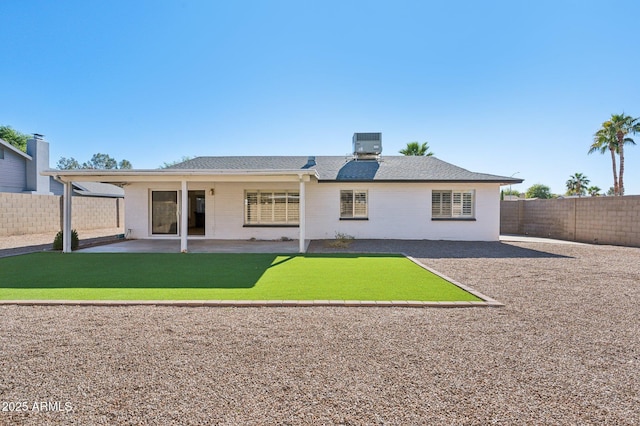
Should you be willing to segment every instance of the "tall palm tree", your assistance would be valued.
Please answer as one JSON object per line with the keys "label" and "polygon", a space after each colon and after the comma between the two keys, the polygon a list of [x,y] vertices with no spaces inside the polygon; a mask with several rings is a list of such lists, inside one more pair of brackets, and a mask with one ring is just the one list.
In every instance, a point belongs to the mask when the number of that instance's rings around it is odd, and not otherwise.
{"label": "tall palm tree", "polygon": [[624,182],[623,178],[624,174],[624,144],[631,144],[635,145],[635,141],[626,135],[640,133],[640,117],[636,118],[623,114],[612,114],[611,119],[604,123],[603,124],[603,128],[611,127],[610,131],[615,133],[617,141],[617,152],[620,158],[619,187],[619,195],[624,195]]}
{"label": "tall palm tree", "polygon": [[619,195],[619,188],[615,155],[617,150],[617,138],[610,125],[605,127],[603,123],[603,127],[595,133],[593,143],[588,152],[589,154],[598,151],[603,155],[607,150],[610,151],[612,164],[614,187],[614,195]]}
{"label": "tall palm tree", "polygon": [[590,181],[586,176],[581,173],[576,173],[570,176],[570,179],[566,183],[567,190],[567,194],[572,195],[576,195],[581,196],[585,194],[587,186],[589,185]]}
{"label": "tall palm tree", "polygon": [[432,156],[435,154],[429,150],[429,146],[427,141],[422,144],[420,144],[416,141],[407,143],[407,147],[398,152],[406,156]]}

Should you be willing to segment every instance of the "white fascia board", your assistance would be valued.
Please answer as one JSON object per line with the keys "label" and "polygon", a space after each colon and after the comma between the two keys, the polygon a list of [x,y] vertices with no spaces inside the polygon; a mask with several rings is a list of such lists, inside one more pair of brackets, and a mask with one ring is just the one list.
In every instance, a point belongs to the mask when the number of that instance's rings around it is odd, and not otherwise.
{"label": "white fascia board", "polygon": [[121,183],[125,182],[162,181],[178,181],[182,180],[197,181],[239,182],[260,180],[261,181],[298,181],[302,180],[309,181],[312,177],[319,178],[315,170],[231,170],[181,169],[159,170],[155,169],[149,170],[140,169],[120,170],[58,170],[48,169],[40,174],[47,176],[52,176],[62,182],[79,181],[113,182]]}

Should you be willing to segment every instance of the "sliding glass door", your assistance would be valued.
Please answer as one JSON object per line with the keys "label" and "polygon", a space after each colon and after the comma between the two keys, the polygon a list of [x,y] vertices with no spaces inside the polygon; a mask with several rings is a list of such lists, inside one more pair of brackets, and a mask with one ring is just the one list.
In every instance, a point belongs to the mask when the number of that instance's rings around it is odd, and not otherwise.
{"label": "sliding glass door", "polygon": [[178,191],[152,191],[151,195],[152,215],[151,213],[152,224],[151,231],[153,235],[178,235]]}

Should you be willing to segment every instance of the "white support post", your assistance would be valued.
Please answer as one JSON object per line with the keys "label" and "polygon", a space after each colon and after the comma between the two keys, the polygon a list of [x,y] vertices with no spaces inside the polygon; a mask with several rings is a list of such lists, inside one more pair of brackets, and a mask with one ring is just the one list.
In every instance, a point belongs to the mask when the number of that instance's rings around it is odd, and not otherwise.
{"label": "white support post", "polygon": [[181,193],[181,203],[180,226],[181,252],[185,254],[188,250],[187,244],[188,224],[188,188],[187,181],[183,180],[181,183],[182,190]]}
{"label": "white support post", "polygon": [[69,253],[72,251],[71,240],[71,226],[72,204],[72,182],[64,182],[63,203],[63,248],[62,253]]}
{"label": "white support post", "polygon": [[299,253],[305,253],[305,236],[306,216],[305,207],[306,202],[305,187],[305,182],[303,176],[300,176],[299,199]]}

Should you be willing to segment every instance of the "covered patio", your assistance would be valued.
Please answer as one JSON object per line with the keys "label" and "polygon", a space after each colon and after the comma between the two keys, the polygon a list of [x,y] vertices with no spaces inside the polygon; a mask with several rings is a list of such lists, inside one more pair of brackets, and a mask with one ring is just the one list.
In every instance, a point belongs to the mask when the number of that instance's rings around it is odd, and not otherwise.
{"label": "covered patio", "polygon": [[[120,243],[106,247],[93,248],[104,251],[159,252],[163,251],[172,252],[255,252],[286,253],[295,252],[304,253],[307,247],[305,218],[306,184],[319,176],[314,169],[251,170],[183,169],[163,169],[161,170],[48,170],[41,173],[46,176],[52,176],[64,184],[63,207],[63,253],[71,252],[72,208],[71,198],[73,182],[78,180],[110,183],[125,187],[138,183],[148,183],[164,188],[173,188],[169,192],[175,193],[173,203],[177,207],[172,213],[176,219],[169,231],[159,233],[168,235],[154,235],[151,226],[140,236],[136,234],[130,244]],[[265,183],[294,185],[299,211],[295,212],[299,218],[294,225],[288,226],[298,229],[289,241],[260,240],[255,241],[241,240],[210,239],[204,231],[192,236],[189,230],[189,206],[191,202],[189,194],[192,189],[212,197],[216,194],[215,185],[228,183],[247,184],[258,186]],[[209,189],[203,191],[203,185]]]}

